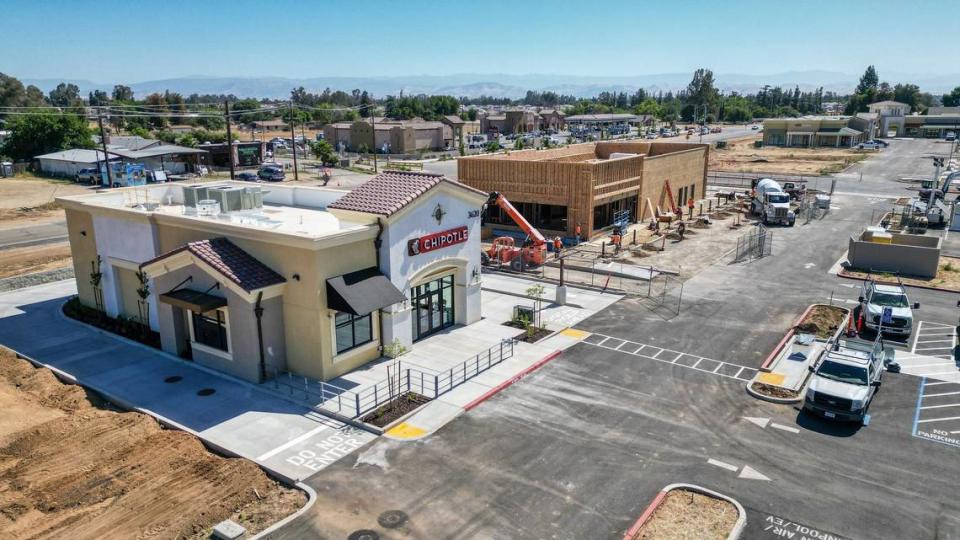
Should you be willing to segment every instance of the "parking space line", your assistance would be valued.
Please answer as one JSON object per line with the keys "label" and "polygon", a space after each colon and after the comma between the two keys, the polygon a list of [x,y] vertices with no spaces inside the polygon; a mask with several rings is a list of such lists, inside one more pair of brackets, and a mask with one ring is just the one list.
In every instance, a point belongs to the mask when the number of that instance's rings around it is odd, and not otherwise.
{"label": "parking space line", "polygon": [[945,340],[933,340],[917,341],[918,344],[939,343],[952,343],[952,339],[947,339]]}
{"label": "parking space line", "polygon": [[960,384],[960,382],[946,381],[937,381],[939,382],[924,383],[923,387],[924,386],[931,386],[947,384]]}
{"label": "parking space line", "polygon": [[938,366],[949,365],[956,365],[955,362],[936,362],[938,363],[916,364],[911,364],[909,367],[913,368],[922,367]]}
{"label": "parking space line", "polygon": [[670,363],[676,363],[683,355],[684,357],[684,353],[678,353],[676,357],[672,360],[671,359]]}
{"label": "parking space line", "polygon": [[739,375],[744,371],[742,370],[746,369],[745,367],[741,367],[736,373],[736,374],[732,376],[735,378],[739,378]]}
{"label": "parking space line", "polygon": [[[611,336],[606,336],[596,333],[591,335],[603,339],[595,343],[585,340],[582,343],[644,358],[680,366],[723,377],[739,380],[750,380],[757,372],[756,368],[715,360],[700,356],[625,340]],[[601,345],[609,339],[630,343],[639,347],[633,353],[617,348]],[[687,365],[679,361],[685,356],[697,359],[693,365]],[[699,367],[703,361],[713,362],[717,365],[713,368],[703,368]],[[664,352],[675,354],[675,358],[660,357]],[[653,354],[641,354],[640,350],[654,350],[658,351]],[[735,373],[724,373],[719,370],[729,365],[728,370]]]}
{"label": "parking space line", "polygon": [[924,398],[937,397],[953,395],[960,395],[960,392],[944,392],[946,393],[932,394],[926,394],[923,396]]}
{"label": "parking space line", "polygon": [[957,417],[950,417],[930,419],[918,420],[917,424],[918,423],[923,423],[936,422],[954,420],[960,420],[960,416],[955,416]]}
{"label": "parking space line", "polygon": [[[960,407],[960,403],[957,403],[953,404],[934,405],[926,406],[921,406],[920,408],[921,410],[934,409],[953,407]],[[925,398],[931,396],[924,396]]]}
{"label": "parking space line", "polygon": [[609,336],[604,336],[604,338],[600,341],[595,344],[599,346],[600,346],[610,338]]}
{"label": "parking space line", "polygon": [[722,362],[720,362],[717,367],[712,370],[711,373],[715,373],[725,364]]}
{"label": "parking space line", "polygon": [[628,343],[628,342],[625,341],[622,343],[613,350],[620,350],[621,348],[622,347]]}
{"label": "parking space line", "polygon": [[701,356],[692,366],[689,366],[694,369],[698,368],[697,367],[703,359]]}

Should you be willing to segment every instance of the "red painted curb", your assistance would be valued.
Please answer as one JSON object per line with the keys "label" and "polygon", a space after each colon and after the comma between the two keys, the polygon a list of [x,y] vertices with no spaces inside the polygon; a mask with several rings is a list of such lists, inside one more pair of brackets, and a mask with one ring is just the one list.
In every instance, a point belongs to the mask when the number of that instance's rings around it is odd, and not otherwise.
{"label": "red painted curb", "polygon": [[489,390],[464,406],[464,411],[469,411],[502,390],[520,380],[530,373],[541,367],[561,354],[561,350],[556,350],[538,361],[510,379]]}
{"label": "red painted curb", "polygon": [[646,522],[651,517],[668,492],[662,489],[653,500],[646,508],[643,513],[626,532],[624,535],[623,540],[633,540],[639,531]]}

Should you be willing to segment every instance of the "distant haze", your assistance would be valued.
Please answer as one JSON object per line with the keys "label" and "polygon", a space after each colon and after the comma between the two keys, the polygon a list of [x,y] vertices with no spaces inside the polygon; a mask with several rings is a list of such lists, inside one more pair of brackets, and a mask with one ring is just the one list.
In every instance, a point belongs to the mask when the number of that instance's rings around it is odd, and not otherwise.
{"label": "distant haze", "polygon": [[[653,93],[681,90],[689,83],[693,73],[666,73],[650,75],[604,77],[590,77],[571,75],[456,74],[443,76],[421,75],[390,77],[320,77],[299,79],[275,77],[222,77],[194,76],[137,82],[94,82],[86,80],[23,79],[23,84],[34,84],[46,92],[61,82],[77,83],[83,95],[95,89],[110,91],[115,84],[127,84],[139,99],[151,93],[168,90],[184,94],[220,94],[244,97],[283,99],[289,97],[291,89],[301,86],[312,92],[320,92],[327,88],[349,92],[354,89],[366,90],[378,97],[400,94],[443,94],[458,97],[477,97],[481,95],[496,97],[522,98],[527,90],[548,91],[580,97],[592,97],[603,91],[634,93],[639,87]],[[766,75],[715,74],[718,88],[725,92],[753,93],[764,85],[813,90],[818,87],[844,94],[852,92],[859,79],[859,75],[827,71],[793,71]],[[938,94],[948,92],[960,83],[960,73],[935,76],[887,73],[880,78],[892,85],[903,82],[917,84],[922,91]]]}

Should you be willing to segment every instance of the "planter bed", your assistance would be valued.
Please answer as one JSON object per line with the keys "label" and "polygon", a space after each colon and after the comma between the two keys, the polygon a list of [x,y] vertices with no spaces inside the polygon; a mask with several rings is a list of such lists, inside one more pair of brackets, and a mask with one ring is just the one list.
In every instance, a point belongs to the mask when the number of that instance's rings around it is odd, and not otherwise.
{"label": "planter bed", "polygon": [[404,416],[430,401],[430,398],[414,392],[408,392],[401,395],[390,402],[381,406],[365,416],[361,418],[362,421],[378,427],[383,428],[398,419]]}
{"label": "planter bed", "polygon": [[82,305],[75,296],[64,304],[62,310],[67,317],[149,346],[157,349],[161,349],[161,341],[158,333],[139,323],[129,319],[115,319],[98,310]]}
{"label": "planter bed", "polygon": [[766,396],[779,399],[795,399],[799,397],[799,392],[783,387],[757,382],[753,382],[751,385],[752,390]]}
{"label": "planter bed", "polygon": [[534,343],[552,334],[552,331],[541,327],[537,328],[536,327],[532,333],[528,333],[522,324],[513,321],[509,321],[502,324],[505,326],[524,330],[524,332],[513,337],[513,341],[519,341],[529,343]]}
{"label": "planter bed", "polygon": [[818,339],[828,339],[834,335],[845,318],[849,310],[837,306],[815,305],[794,328],[799,333],[807,333],[812,334]]}
{"label": "planter bed", "polygon": [[656,501],[652,512],[633,535],[624,540],[666,540],[675,539],[722,540],[734,537],[742,526],[740,509],[731,501],[700,490],[696,490],[683,486],[668,490]]}

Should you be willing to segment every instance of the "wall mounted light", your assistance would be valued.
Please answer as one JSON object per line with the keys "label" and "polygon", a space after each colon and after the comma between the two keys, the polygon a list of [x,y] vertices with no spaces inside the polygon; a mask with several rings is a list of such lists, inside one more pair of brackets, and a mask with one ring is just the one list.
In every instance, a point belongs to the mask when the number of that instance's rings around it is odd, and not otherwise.
{"label": "wall mounted light", "polygon": [[81,230],[80,232],[81,236],[87,236],[87,234],[85,230]]}
{"label": "wall mounted light", "polygon": [[299,274],[299,273],[294,273],[292,276],[293,279],[300,282],[301,278]]}

